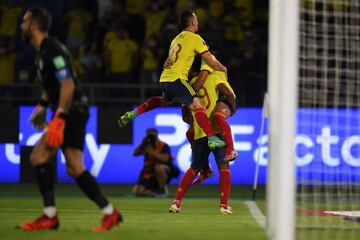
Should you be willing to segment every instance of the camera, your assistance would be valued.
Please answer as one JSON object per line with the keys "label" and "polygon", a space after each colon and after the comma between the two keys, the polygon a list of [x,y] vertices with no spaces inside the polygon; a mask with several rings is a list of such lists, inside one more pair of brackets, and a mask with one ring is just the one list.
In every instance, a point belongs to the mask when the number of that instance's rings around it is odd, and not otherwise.
{"label": "camera", "polygon": [[147,135],[144,139],[144,145],[146,146],[150,146],[154,148],[155,148],[156,144],[156,136],[152,135]]}

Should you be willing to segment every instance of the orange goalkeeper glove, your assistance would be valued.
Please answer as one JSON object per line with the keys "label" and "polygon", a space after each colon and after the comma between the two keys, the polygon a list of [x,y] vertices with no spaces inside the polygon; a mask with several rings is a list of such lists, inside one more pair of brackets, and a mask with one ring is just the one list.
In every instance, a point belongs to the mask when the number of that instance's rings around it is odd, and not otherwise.
{"label": "orange goalkeeper glove", "polygon": [[47,127],[48,132],[47,133],[46,142],[49,146],[53,148],[57,148],[63,144],[64,137],[65,119],[66,114],[57,110],[53,118],[50,122]]}

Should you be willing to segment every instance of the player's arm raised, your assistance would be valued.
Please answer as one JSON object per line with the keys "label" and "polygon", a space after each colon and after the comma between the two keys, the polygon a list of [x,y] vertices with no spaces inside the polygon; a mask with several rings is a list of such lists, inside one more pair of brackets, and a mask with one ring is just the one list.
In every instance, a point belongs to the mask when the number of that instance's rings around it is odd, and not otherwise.
{"label": "player's arm raised", "polygon": [[236,101],[235,96],[225,84],[222,83],[217,85],[217,90],[224,95],[228,103],[230,104],[231,108],[231,116],[235,113],[237,109],[236,108]]}
{"label": "player's arm raised", "polygon": [[220,71],[227,73],[227,68],[221,64],[218,60],[214,59],[213,58],[211,53],[209,52],[211,51],[206,51],[201,54],[201,56],[212,69]]}
{"label": "player's arm raised", "polygon": [[209,71],[207,70],[201,70],[199,73],[199,74],[196,80],[192,85],[193,89],[197,92],[201,89],[207,78],[209,74]]}

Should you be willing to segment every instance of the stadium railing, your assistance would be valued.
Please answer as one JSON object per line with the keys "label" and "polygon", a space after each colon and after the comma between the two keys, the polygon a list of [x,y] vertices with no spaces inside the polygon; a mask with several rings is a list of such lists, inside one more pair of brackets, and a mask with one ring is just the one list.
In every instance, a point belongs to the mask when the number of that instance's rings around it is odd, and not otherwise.
{"label": "stadium railing", "polygon": [[[156,84],[150,84],[128,83],[124,84],[114,83],[86,83],[81,85],[82,88],[89,99],[89,103],[92,105],[102,105],[123,104],[134,105],[139,103],[154,95],[160,94],[160,87]],[[16,84],[0,86],[0,99],[2,104],[16,105],[20,104],[25,105],[34,105],[38,100],[40,95],[41,89],[37,83],[18,83]]]}

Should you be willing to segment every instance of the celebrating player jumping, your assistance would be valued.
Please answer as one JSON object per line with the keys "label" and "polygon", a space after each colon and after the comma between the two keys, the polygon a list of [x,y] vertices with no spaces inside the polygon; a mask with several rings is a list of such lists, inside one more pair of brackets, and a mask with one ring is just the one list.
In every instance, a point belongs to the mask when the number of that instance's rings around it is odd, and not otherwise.
{"label": "celebrating player jumping", "polygon": [[237,157],[237,153],[233,147],[231,132],[230,128],[225,118],[236,112],[235,95],[223,72],[215,71],[202,61],[201,70],[199,76],[191,81],[195,89],[197,89],[202,102],[206,107],[206,114],[212,121],[214,129],[221,128],[216,132],[221,132],[222,136],[219,137],[224,137],[227,144],[227,151],[223,148],[219,148],[211,150],[206,144],[206,135],[195,121],[193,124],[190,116],[185,114],[182,119],[194,126],[189,129],[194,129],[193,134],[188,134],[192,131],[187,131],[187,136],[192,145],[192,160],[190,168],[184,174],[179,184],[176,196],[168,212],[175,213],[180,212],[182,199],[196,176],[201,173],[199,178],[193,183],[199,183],[211,175],[212,172],[208,164],[208,158],[211,151],[215,158],[220,176],[219,182],[220,194],[220,212],[223,214],[231,214],[232,210],[228,203],[230,193],[231,179],[231,173],[229,167],[229,161],[233,160]]}
{"label": "celebrating player jumping", "polygon": [[196,15],[190,10],[184,10],[179,17],[179,25],[182,30],[173,40],[170,46],[168,60],[172,62],[171,66],[164,69],[160,78],[160,85],[163,93],[163,97],[157,96],[151,98],[137,108],[136,110],[127,112],[119,119],[118,123],[120,127],[125,126],[137,116],[143,113],[151,110],[157,107],[168,105],[176,103],[188,106],[194,114],[195,121],[204,132],[208,138],[207,143],[210,148],[224,147],[226,143],[217,137],[205,112],[205,108],[193,89],[188,82],[188,74],[196,54],[199,54],[207,63],[211,68],[219,71],[226,72],[227,70],[220,62],[213,58],[204,40],[196,33],[198,30],[198,23]]}

